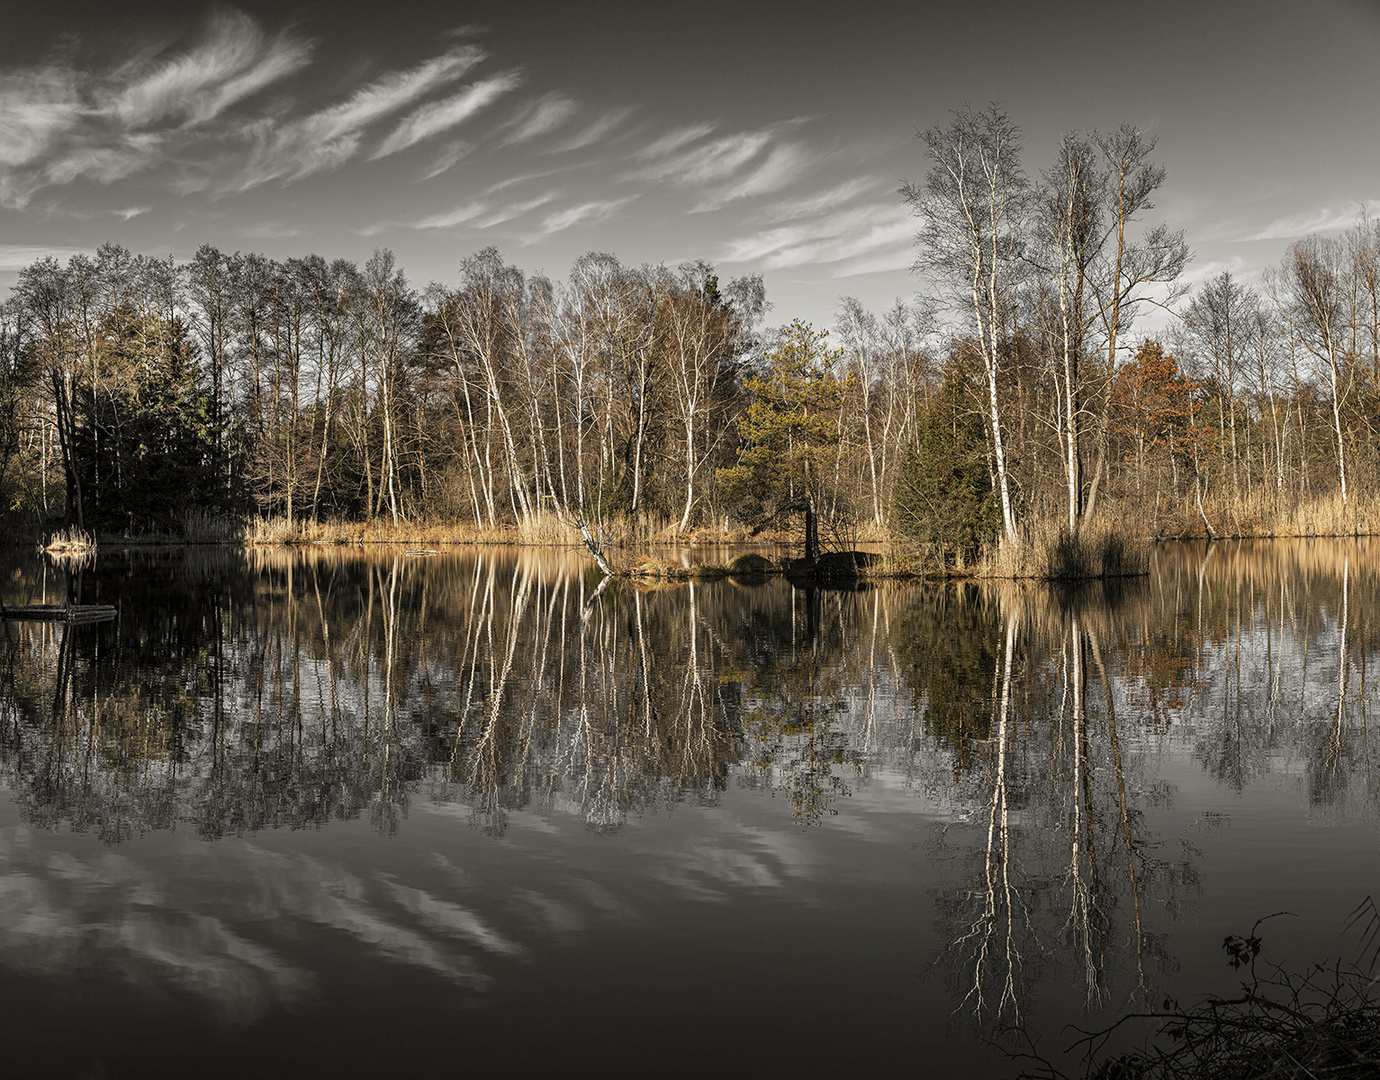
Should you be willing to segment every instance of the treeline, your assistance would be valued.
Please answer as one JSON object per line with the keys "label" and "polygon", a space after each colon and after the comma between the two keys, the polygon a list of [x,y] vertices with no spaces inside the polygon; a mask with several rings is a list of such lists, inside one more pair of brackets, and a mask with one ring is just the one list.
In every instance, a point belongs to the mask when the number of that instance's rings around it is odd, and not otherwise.
{"label": "treeline", "polygon": [[[1300,241],[1254,290],[1224,272],[1190,293],[1182,281],[1191,254],[1182,234],[1146,220],[1166,173],[1152,161],[1154,143],[1132,128],[1064,138],[1049,168],[1033,179],[1023,170],[1018,128],[995,106],[923,134],[932,170],[903,194],[918,214],[918,268],[927,293],[880,316],[847,297],[829,339],[797,323],[772,332],[761,277],[720,281],[709,263],[631,267],[604,253],[583,256],[563,281],[525,273],[489,248],[461,262],[457,282],[414,288],[386,250],[364,263],[226,253],[204,245],[188,263],[136,255],[121,247],[26,266],[0,312],[0,491],[9,520],[117,531],[191,533],[208,522],[445,521],[483,532],[556,535],[574,522],[644,521],[671,531],[805,521],[827,544],[890,532],[965,558],[999,535],[1018,548],[1040,530],[1079,533],[1090,521],[1127,520],[1149,535],[1354,529],[1363,523],[1380,465],[1380,224],[1363,217],[1343,236]],[[1172,312],[1157,340],[1132,338],[1135,319],[1151,306]]]}
{"label": "treeline", "polygon": [[671,513],[687,524],[706,496],[705,481],[734,447],[725,437],[740,406],[740,375],[766,304],[760,279],[740,279],[723,288],[705,264],[632,269],[603,254],[580,259],[566,283],[525,275],[489,249],[462,262],[459,286],[413,289],[389,252],[378,252],[364,266],[312,256],[281,261],[202,247],[189,264],[152,259],[106,244],[92,258],[43,259],[23,269],[2,314],[8,412],[2,465],[11,507],[95,528],[174,528],[190,512],[297,519],[444,516],[487,528],[538,523],[549,513]]}
{"label": "treeline", "polygon": [[[1019,129],[994,105],[922,133],[932,168],[924,181],[902,189],[919,220],[917,265],[936,286],[935,305],[950,315],[946,353],[958,386],[942,424],[921,427],[922,470],[913,475],[915,504],[963,505],[951,492],[969,492],[967,521],[1001,529],[1014,548],[1042,524],[1075,534],[1098,517],[1118,519],[1149,535],[1349,530],[1363,524],[1377,475],[1376,429],[1380,406],[1380,224],[1363,217],[1341,237],[1311,236],[1291,246],[1255,290],[1223,272],[1192,291],[1183,280],[1191,255],[1183,234],[1148,219],[1167,174],[1153,159],[1155,143],[1133,128],[1064,136],[1049,167],[1033,178],[1024,171]],[[1158,341],[1130,336],[1136,317],[1150,308],[1168,313]],[[950,431],[952,469],[932,461]],[[986,505],[976,499],[991,482]]]}

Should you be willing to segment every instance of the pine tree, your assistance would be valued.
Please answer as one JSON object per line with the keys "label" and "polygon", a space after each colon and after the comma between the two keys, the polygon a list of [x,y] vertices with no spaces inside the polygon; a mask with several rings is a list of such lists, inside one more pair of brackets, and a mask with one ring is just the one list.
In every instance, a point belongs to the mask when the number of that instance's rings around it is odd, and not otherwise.
{"label": "pine tree", "polygon": [[820,551],[818,525],[821,511],[827,507],[832,519],[839,512],[838,500],[828,499],[837,467],[841,436],[839,420],[842,403],[852,386],[851,379],[840,380],[835,373],[842,352],[827,348],[827,331],[817,332],[797,319],[786,328],[778,345],[766,354],[766,374],[746,381],[752,402],[738,429],[742,442],[736,467],[717,470],[720,487],[740,518],[756,527],[799,516],[803,523],[805,559],[815,559]]}

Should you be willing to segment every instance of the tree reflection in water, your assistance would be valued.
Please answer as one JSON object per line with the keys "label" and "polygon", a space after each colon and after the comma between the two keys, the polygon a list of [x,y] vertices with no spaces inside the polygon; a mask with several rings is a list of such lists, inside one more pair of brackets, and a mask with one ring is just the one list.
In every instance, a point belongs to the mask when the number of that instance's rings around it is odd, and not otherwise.
{"label": "tree reflection in water", "polygon": [[1147,899],[1172,907],[1196,879],[1187,845],[1165,858],[1160,843],[1147,835],[1143,805],[1153,787],[1146,776],[1133,775],[1118,727],[1118,696],[1103,657],[1102,638],[1128,599],[1124,590],[1055,590],[1009,586],[987,598],[1000,620],[999,647],[991,663],[988,732],[980,748],[968,748],[952,819],[940,829],[936,849],[940,856],[963,861],[962,885],[936,898],[950,944],[944,960],[962,1012],[982,1023],[1021,1024],[1030,982],[1066,985],[1071,974],[1081,985],[1088,1008],[1103,1004],[1118,966],[1130,968],[1133,988],[1145,992],[1150,976],[1172,965],[1159,935],[1149,931],[1141,910]]}
{"label": "tree reflection in water", "polygon": [[[428,560],[330,550],[133,555],[84,570],[84,587],[122,608],[117,623],[87,626],[5,623],[0,690],[0,767],[30,823],[92,831],[110,844],[185,822],[207,837],[365,817],[384,833],[402,829],[412,799],[463,804],[475,828],[499,837],[515,811],[579,815],[594,832],[618,831],[630,816],[719,801],[730,786],[782,794],[801,828],[823,828],[881,776],[900,778],[916,811],[941,817],[928,852],[949,867],[933,890],[957,1010],[986,1024],[1027,1021],[1041,989],[1076,982],[1086,1008],[1147,997],[1175,967],[1167,927],[1200,888],[1194,831],[1161,836],[1154,820],[1176,795],[1160,765],[1172,755],[1195,763],[1212,783],[1239,793],[1261,777],[1293,776],[1302,804],[1337,814],[1376,814],[1366,672],[1377,651],[1377,576],[1364,541],[1166,547],[1151,579],[1070,589],[1017,585],[888,586],[856,591],[714,581],[645,591],[620,583],[599,591],[576,555],[486,550]],[[24,564],[6,586],[6,600],[21,600],[42,571]]]}

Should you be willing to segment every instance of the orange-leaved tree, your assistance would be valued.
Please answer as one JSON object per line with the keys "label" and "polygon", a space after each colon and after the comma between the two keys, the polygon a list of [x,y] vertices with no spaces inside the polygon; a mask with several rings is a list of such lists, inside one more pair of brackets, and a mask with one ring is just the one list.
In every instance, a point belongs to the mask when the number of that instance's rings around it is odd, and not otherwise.
{"label": "orange-leaved tree", "polygon": [[1151,469],[1168,463],[1173,485],[1177,491],[1179,462],[1193,463],[1196,477],[1196,466],[1201,457],[1199,443],[1206,433],[1198,421],[1200,383],[1182,374],[1174,356],[1153,340],[1146,338],[1138,348],[1134,358],[1119,370],[1114,390],[1113,412],[1116,433],[1123,439],[1123,457],[1135,470],[1137,495],[1144,498],[1146,476]]}

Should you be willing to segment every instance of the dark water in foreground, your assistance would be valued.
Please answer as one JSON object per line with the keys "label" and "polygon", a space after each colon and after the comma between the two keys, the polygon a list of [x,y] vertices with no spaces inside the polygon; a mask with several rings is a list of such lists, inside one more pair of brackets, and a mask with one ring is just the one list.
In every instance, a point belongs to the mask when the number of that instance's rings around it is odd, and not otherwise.
{"label": "dark water in foreground", "polygon": [[[117,622],[72,628],[6,623],[0,634],[0,1071],[15,1076],[270,1076],[528,1069],[662,1075],[917,1070],[923,1075],[1009,1076],[1016,1068],[995,1048],[1016,1026],[1052,1057],[1073,1040],[1067,1024],[1096,1027],[1132,1008],[1234,988],[1220,945],[1261,918],[1266,960],[1368,959],[1347,915],[1380,887],[1375,682],[1380,639],[1380,547],[1322,540],[1161,547],[1151,579],[1063,592],[1030,586],[797,590],[785,582],[715,582],[642,592],[618,583],[590,602],[597,577],[573,554],[483,549],[424,559],[393,552],[108,552],[80,575],[81,599],[119,605]],[[66,575],[11,552],[0,589],[9,604],[66,589]]]}

